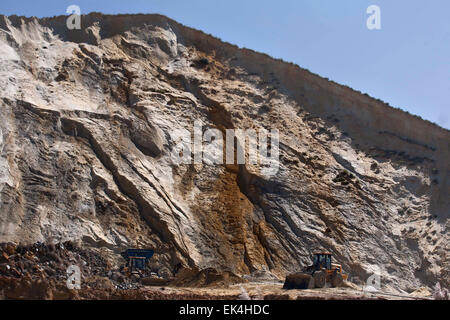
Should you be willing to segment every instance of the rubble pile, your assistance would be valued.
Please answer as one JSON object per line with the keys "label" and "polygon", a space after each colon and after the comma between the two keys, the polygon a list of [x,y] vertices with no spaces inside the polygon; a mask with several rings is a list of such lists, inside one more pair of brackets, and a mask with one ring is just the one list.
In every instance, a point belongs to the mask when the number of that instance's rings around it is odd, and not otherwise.
{"label": "rubble pile", "polygon": [[53,244],[46,244],[39,242],[29,245],[16,245],[12,243],[6,243],[0,244],[0,277],[17,278],[26,278],[31,280],[46,279],[51,279],[64,284],[68,277],[67,269],[72,265],[78,266],[80,269],[81,283],[83,288],[103,289],[113,288],[124,289],[134,289],[142,286],[140,280],[150,276],[157,278],[157,275],[147,270],[137,270],[132,273],[126,268],[122,267],[118,268],[113,268],[107,260],[99,254],[91,250],[81,248],[69,241],[68,242]]}
{"label": "rubble pile", "polygon": [[86,279],[97,276],[102,276],[106,277],[111,272],[111,268],[102,256],[92,251],[80,248],[69,241],[63,243],[49,244],[38,242],[31,245],[16,245],[12,243],[6,243],[0,244],[0,275],[5,276],[19,278],[21,277],[40,278],[50,277],[58,280],[67,279],[67,268],[71,265],[79,266],[82,276]]}

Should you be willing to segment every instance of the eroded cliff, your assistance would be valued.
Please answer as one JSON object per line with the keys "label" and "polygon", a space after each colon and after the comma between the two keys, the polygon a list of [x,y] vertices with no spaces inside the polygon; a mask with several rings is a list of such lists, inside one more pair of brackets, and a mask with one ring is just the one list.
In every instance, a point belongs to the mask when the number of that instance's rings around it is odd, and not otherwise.
{"label": "eroded cliff", "polygon": [[[351,89],[329,81],[298,67],[246,49],[241,49],[159,15],[128,15],[110,16],[93,13],[82,17],[82,30],[67,30],[65,16],[43,19],[0,16],[0,115],[0,242],[22,243],[76,241],[114,261],[119,251],[129,247],[153,247],[156,251],[152,268],[172,273],[175,266],[224,270],[241,276],[249,274],[282,277],[310,262],[310,252],[319,249],[328,249],[352,276],[364,280],[379,267],[382,286],[409,291],[440,282],[445,286],[449,285],[448,243],[450,132]],[[280,131],[280,160],[278,174],[267,178],[246,165],[174,165],[170,155],[175,143],[171,133],[176,128],[192,129],[195,121],[200,121],[205,128],[230,129],[266,128]]]}

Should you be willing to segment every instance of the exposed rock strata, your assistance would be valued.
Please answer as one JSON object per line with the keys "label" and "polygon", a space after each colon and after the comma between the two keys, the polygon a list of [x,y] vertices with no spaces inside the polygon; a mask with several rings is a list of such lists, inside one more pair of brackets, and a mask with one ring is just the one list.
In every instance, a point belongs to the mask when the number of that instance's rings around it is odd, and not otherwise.
{"label": "exposed rock strata", "polygon": [[[310,252],[319,248],[331,251],[353,278],[367,279],[376,266],[380,266],[382,286],[411,291],[423,286],[431,287],[438,281],[449,287],[449,166],[450,132],[343,86],[328,81],[298,67],[246,49],[241,49],[159,15],[131,15],[109,16],[91,14],[82,18],[82,30],[67,30],[64,17],[42,19],[0,16],[0,133],[0,242],[33,243],[37,241],[56,242],[72,240],[114,257],[125,247],[153,247],[157,251],[153,263],[159,268],[171,270],[178,265],[202,269],[211,267],[241,275],[263,272],[280,277],[310,262]],[[170,133],[176,128],[192,128],[194,121],[201,121],[205,127],[218,129],[277,128],[280,132],[280,169],[276,176],[267,179],[250,166],[173,165],[171,151],[175,143]]]}

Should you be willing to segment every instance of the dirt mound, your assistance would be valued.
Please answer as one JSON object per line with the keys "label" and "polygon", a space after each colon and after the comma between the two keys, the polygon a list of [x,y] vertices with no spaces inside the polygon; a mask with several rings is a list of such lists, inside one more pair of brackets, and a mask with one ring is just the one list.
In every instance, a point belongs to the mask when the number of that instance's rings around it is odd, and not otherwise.
{"label": "dirt mound", "polygon": [[79,267],[82,275],[85,279],[95,276],[101,276],[106,277],[111,268],[107,261],[102,256],[95,252],[77,247],[74,243],[67,241],[68,242],[53,244],[45,244],[40,242],[30,245],[16,245],[12,243],[6,243],[0,244],[0,275],[10,277],[14,277],[18,278],[26,276],[32,279],[37,279],[45,277],[56,279],[67,279],[67,268],[71,265],[75,265]]}
{"label": "dirt mound", "polygon": [[173,286],[188,287],[223,287],[225,288],[231,285],[239,283],[248,282],[230,271],[219,271],[213,268],[208,268],[201,270],[194,268],[184,268],[178,272],[175,279],[169,284]]}

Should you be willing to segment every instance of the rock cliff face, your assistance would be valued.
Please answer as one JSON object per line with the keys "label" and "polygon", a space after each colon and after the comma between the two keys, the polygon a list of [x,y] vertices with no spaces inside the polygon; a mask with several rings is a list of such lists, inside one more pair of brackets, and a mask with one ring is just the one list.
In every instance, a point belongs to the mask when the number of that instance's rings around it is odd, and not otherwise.
{"label": "rock cliff face", "polygon": [[[322,78],[296,66],[265,55],[231,45],[159,15],[111,15],[91,14],[82,17],[82,30],[67,30],[65,16],[43,19],[0,16],[0,242],[22,243],[75,241],[112,259],[122,250],[129,247],[155,247],[154,269],[171,271],[177,266],[203,269],[209,267],[243,276],[262,273],[279,277],[310,263],[310,252],[320,249],[329,250],[351,276],[364,280],[379,268],[382,287],[411,291],[421,286],[431,287],[437,282],[449,287],[449,169],[450,132],[353,90]],[[246,165],[173,164],[171,156],[175,143],[173,129],[192,129],[195,121],[218,130],[260,128],[279,130],[279,172],[269,177],[259,174],[259,169]]]}

